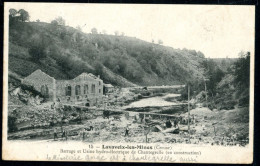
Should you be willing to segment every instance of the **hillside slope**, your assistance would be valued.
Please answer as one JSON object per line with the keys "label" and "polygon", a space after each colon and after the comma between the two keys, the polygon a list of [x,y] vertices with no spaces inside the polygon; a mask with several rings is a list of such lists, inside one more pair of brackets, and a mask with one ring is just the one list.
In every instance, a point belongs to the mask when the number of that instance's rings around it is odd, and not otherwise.
{"label": "hillside slope", "polygon": [[218,66],[220,68],[224,71],[228,71],[226,70],[235,63],[238,59],[236,58],[211,58],[211,60],[213,60]]}
{"label": "hillside slope", "polygon": [[205,59],[203,53],[185,49],[177,49],[147,42],[131,37],[106,35],[102,34],[86,34],[74,28],[65,26],[53,25],[48,23],[34,22],[16,22],[9,25],[9,70],[23,77],[27,76],[35,70],[40,69],[56,79],[70,79],[75,77],[83,72],[89,72],[98,75],[103,79],[105,83],[110,83],[121,86],[148,85],[163,85],[184,84],[189,81],[201,76],[200,63]]}

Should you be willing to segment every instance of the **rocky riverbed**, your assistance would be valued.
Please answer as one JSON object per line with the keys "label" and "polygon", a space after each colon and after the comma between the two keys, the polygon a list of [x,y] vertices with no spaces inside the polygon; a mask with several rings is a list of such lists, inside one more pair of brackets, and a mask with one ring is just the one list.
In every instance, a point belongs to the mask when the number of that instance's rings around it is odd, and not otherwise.
{"label": "rocky riverbed", "polygon": [[[210,110],[198,104],[197,107],[191,107],[190,116],[190,135],[188,131],[188,123],[187,103],[183,103],[176,100],[177,94],[163,94],[157,95],[153,94],[147,98],[138,97],[139,94],[134,93],[126,89],[116,92],[107,97],[108,103],[106,107],[85,108],[69,107],[58,103],[52,108],[52,103],[41,103],[39,98],[33,98],[25,104],[20,102],[21,92],[14,91],[10,92],[10,100],[8,116],[10,117],[8,125],[14,127],[13,130],[9,130],[8,137],[9,140],[33,140],[54,141],[54,131],[55,129],[59,135],[57,141],[65,141],[61,136],[62,129],[67,131],[67,141],[75,140],[87,142],[151,142],[172,143],[221,145],[230,146],[244,146],[248,144],[249,126],[249,112],[248,108],[237,108],[230,110]],[[104,118],[103,109],[111,110],[109,118]],[[170,129],[166,127],[166,121],[170,121],[172,125]],[[129,136],[125,136],[125,131],[128,126],[129,130]],[[22,92],[24,99],[28,93]],[[176,120],[178,118],[178,126],[175,126]],[[94,130],[88,131],[92,125]]]}
{"label": "rocky riverbed", "polygon": [[[115,118],[112,114],[109,119],[102,116],[102,112],[97,113],[90,118],[86,118],[79,123],[65,123],[61,126],[58,122],[55,126],[36,126],[32,128],[9,133],[8,138],[12,140],[40,140],[53,141],[53,134],[54,130],[58,130],[58,141],[65,141],[61,137],[61,131],[65,129],[68,133],[67,141],[74,140],[89,142],[146,142],[175,143],[181,143],[188,144],[186,143],[199,144],[235,146],[245,146],[248,142],[248,133],[249,129],[248,122],[248,112],[247,108],[237,108],[233,110],[212,111],[206,108],[197,108],[190,111],[191,119],[193,119],[190,124],[190,135],[189,137],[187,123],[180,123],[178,133],[166,133],[159,130],[157,128],[166,129],[165,123],[169,118],[174,125],[174,118],[170,118],[157,116],[146,116],[145,120],[142,121],[138,113],[133,112],[118,114],[119,118]],[[188,115],[186,111],[186,113],[177,114],[176,117],[182,117],[183,119],[187,119]],[[129,131],[129,136],[125,136],[125,130],[128,125]],[[93,126],[94,130],[90,131],[84,130],[90,128],[88,127]]]}

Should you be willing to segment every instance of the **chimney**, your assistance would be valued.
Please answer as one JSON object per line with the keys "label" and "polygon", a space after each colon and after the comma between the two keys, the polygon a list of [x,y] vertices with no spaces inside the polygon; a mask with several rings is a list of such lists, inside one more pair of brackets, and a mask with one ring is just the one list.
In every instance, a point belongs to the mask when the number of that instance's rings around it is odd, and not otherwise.
{"label": "chimney", "polygon": [[100,79],[100,75],[98,75],[99,80]]}

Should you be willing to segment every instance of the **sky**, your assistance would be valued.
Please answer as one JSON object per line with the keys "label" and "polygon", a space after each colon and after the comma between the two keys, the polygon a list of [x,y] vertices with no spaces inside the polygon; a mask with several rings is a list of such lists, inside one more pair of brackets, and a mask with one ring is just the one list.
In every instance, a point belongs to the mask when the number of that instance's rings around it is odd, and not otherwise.
{"label": "sky", "polygon": [[158,5],[138,4],[134,5],[130,4],[75,4],[45,3],[5,3],[5,13],[7,17],[10,8],[18,9],[24,9],[29,12],[30,17],[30,21],[34,21],[38,19],[42,22],[50,22],[59,16],[64,18],[67,26],[75,27],[80,26],[83,32],[89,33],[93,27],[97,28],[98,32],[105,30],[108,34],[114,34],[115,31],[124,32],[126,36],[135,37],[150,42],[153,40],[157,43],[160,38],[163,42],[163,45],[181,49],[185,48],[203,52],[206,57],[215,58],[237,58],[240,51],[247,51],[254,52],[255,9],[254,6],[242,6],[202,5]]}

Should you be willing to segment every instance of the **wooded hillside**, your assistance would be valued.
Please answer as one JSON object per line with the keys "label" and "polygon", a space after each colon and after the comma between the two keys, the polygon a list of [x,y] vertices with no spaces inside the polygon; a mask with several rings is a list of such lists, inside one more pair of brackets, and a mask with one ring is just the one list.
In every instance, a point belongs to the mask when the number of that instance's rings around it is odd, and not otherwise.
{"label": "wooded hillside", "polygon": [[132,37],[97,34],[86,34],[77,29],[70,27],[61,25],[38,22],[10,22],[9,41],[9,69],[14,72],[22,76],[27,76],[38,68],[57,79],[70,79],[75,77],[83,72],[89,72],[100,76],[106,83],[110,83],[121,86],[146,85],[163,85],[184,84],[201,76],[201,62],[205,59],[203,53],[185,49],[176,49],[157,44],[146,42]]}

